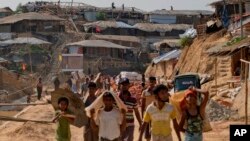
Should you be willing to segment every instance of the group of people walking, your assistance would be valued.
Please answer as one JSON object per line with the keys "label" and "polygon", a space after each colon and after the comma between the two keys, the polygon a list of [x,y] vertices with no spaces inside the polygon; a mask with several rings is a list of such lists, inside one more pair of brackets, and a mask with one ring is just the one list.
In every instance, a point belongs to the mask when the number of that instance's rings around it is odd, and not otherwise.
{"label": "group of people walking", "polygon": [[[88,124],[84,128],[84,141],[133,141],[135,140],[142,141],[144,137],[147,141],[172,141],[172,134],[171,121],[179,141],[181,140],[180,132],[185,132],[185,141],[202,141],[202,130],[203,120],[205,116],[205,109],[208,98],[208,92],[192,87],[191,87],[185,92],[185,96],[181,104],[182,113],[181,114],[181,120],[177,120],[175,107],[169,102],[170,96],[168,87],[162,84],[157,84],[157,81],[155,77],[149,77],[146,87],[142,92],[140,106],[138,100],[129,92],[130,82],[127,78],[120,79],[119,84],[119,90],[115,92],[110,90],[106,90],[101,95],[96,95],[97,88],[98,88],[96,83],[92,81],[89,82],[87,87],[88,93],[84,99],[84,104],[89,113]],[[69,116],[69,113],[66,108],[69,102],[65,99],[61,99],[58,103],[62,114],[57,120],[56,117],[53,121],[59,121],[57,136],[58,141],[70,141],[70,133],[67,133],[67,137],[61,134],[70,131],[69,126],[64,126],[64,124],[69,124],[74,118],[73,116]],[[134,138],[135,128],[135,118],[139,124],[139,138]],[[203,100],[199,106],[197,106],[197,93],[203,94]],[[98,109],[93,108],[89,109],[96,103],[100,102],[104,105]],[[124,106],[118,105],[120,100]],[[58,120],[62,118],[67,120]],[[139,110],[141,107],[141,114]]]}

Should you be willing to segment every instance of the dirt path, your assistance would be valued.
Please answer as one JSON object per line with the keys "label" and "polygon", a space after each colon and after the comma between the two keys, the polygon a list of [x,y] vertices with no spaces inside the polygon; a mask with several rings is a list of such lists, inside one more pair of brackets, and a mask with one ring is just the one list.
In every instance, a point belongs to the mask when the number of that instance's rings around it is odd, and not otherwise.
{"label": "dirt path", "polygon": [[[10,122],[5,126],[0,126],[0,140],[5,141],[9,141],[7,140],[14,141],[55,141],[55,131],[56,125],[54,124],[43,124],[28,122],[26,123]],[[223,122],[212,122],[213,131],[206,133],[204,133],[204,141],[228,141],[229,139],[229,125],[232,124],[241,124],[244,122],[236,121],[225,121]],[[28,119],[41,120],[48,120],[52,119],[54,114],[54,110],[52,106],[50,105],[40,105],[36,106],[33,106],[29,108],[30,109],[19,116],[19,117]],[[72,141],[83,141],[83,129],[72,126],[71,127],[72,137]],[[137,140],[139,134],[137,121],[136,123],[135,136],[135,140]],[[178,141],[177,140],[175,133],[173,131],[173,135],[174,141]]]}

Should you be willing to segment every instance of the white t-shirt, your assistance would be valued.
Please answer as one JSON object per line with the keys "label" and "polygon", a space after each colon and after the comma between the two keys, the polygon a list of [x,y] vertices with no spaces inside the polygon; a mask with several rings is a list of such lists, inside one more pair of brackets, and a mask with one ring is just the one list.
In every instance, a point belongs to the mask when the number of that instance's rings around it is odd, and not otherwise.
{"label": "white t-shirt", "polygon": [[119,137],[120,137],[120,126],[122,123],[122,117],[121,113],[117,108],[113,108],[112,111],[107,112],[102,109],[103,110],[100,110],[97,116],[96,123],[99,127],[99,137],[102,137],[111,140],[113,140]]}

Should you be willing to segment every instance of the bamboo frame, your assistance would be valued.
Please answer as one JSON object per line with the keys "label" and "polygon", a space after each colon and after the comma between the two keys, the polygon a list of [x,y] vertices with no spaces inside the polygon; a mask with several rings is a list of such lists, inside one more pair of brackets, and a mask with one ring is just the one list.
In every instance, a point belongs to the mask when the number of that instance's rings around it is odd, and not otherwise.
{"label": "bamboo frame", "polygon": [[250,62],[242,59],[239,60],[243,63],[245,63],[245,123],[247,126],[248,122],[248,77],[249,69],[248,71],[249,67],[248,64],[249,66]]}

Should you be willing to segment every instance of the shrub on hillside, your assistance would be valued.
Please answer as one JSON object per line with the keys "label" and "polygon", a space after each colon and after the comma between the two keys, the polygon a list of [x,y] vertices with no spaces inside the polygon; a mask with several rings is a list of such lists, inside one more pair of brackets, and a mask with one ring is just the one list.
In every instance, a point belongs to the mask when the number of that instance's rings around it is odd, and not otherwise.
{"label": "shrub on hillside", "polygon": [[182,47],[189,46],[192,44],[193,40],[193,39],[187,36],[180,39],[180,44]]}

